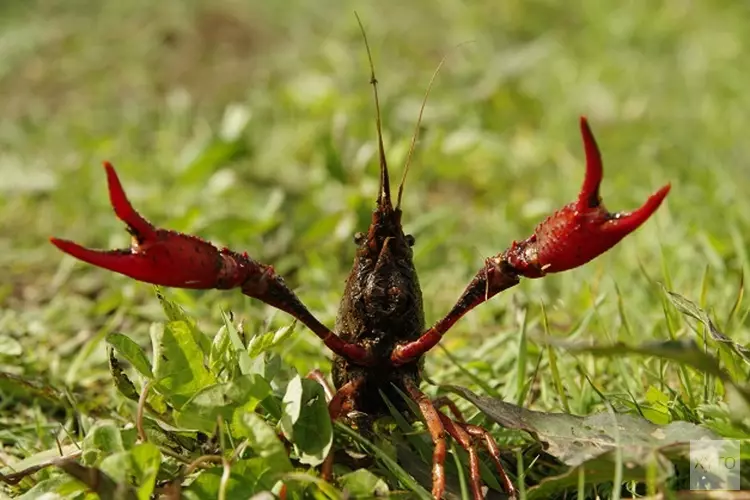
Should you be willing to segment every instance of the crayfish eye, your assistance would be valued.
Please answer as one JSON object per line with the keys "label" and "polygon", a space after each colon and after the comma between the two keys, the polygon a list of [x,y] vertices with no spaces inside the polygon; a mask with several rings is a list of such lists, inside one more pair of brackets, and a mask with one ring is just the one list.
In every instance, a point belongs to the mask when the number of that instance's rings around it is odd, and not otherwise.
{"label": "crayfish eye", "polygon": [[415,243],[415,239],[413,235],[409,234],[408,233],[405,237],[406,242],[409,247],[413,247]]}
{"label": "crayfish eye", "polygon": [[354,243],[357,245],[361,245],[364,241],[366,236],[364,232],[358,232],[354,234]]}

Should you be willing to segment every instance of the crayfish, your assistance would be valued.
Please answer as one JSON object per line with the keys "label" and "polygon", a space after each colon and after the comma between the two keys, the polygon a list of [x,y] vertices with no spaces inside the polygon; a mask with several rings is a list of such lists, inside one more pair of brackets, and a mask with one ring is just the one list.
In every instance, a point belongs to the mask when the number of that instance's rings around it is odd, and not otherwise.
{"label": "crayfish", "polygon": [[[537,278],[579,267],[605,252],[644,223],[658,208],[670,190],[669,183],[650,196],[641,207],[630,213],[608,211],[603,205],[599,190],[603,175],[601,154],[585,117],[579,119],[586,160],[585,177],[578,198],[541,222],[527,239],[513,242],[506,250],[486,259],[450,312],[430,327],[426,327],[422,294],[413,260],[414,237],[403,232],[401,202],[403,179],[395,206],[392,202],[388,168],[383,144],[377,86],[370,50],[367,46],[375,104],[380,178],[377,202],[368,231],[355,234],[356,253],[333,330],[321,323],[270,265],[258,262],[245,253],[221,249],[197,237],[155,227],[132,207],[111,164],[104,162],[110,198],[116,216],[125,223],[132,238],[131,248],[108,251],[92,250],[66,240],[51,238],[51,242],[64,252],[90,264],[151,284],[192,289],[240,289],[242,293],[290,314],[317,335],[333,354],[333,390],[319,371],[309,375],[324,385],[332,420],[355,413],[379,416],[386,411],[380,391],[396,402],[404,394],[416,401],[434,445],[432,465],[432,495],[439,500],[445,491],[446,434],[468,452],[471,490],[474,498],[483,498],[478,447],[486,449],[509,496],[515,497],[515,488],[503,469],[498,446],[488,430],[467,423],[448,399],[433,401],[419,389],[424,355],[436,346],[453,325],[469,311],[503,291],[518,284],[521,278]],[[332,454],[322,465],[322,475],[329,480],[332,473]],[[453,411],[453,419],[440,410],[446,406]],[[413,149],[420,123],[411,143]]]}

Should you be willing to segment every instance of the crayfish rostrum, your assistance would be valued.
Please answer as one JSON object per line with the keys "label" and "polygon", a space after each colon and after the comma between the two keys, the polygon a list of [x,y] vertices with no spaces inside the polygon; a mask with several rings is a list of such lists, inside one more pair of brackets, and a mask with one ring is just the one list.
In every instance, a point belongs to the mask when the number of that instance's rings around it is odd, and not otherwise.
{"label": "crayfish rostrum", "polygon": [[[451,418],[440,410],[444,405],[455,411],[455,406],[449,400],[431,401],[420,389],[422,358],[463,315],[495,295],[519,283],[521,277],[536,278],[581,266],[604,252],[640,226],[656,211],[670,190],[669,184],[657,191],[638,210],[628,213],[606,211],[599,193],[603,173],[600,152],[585,117],[579,120],[586,158],[586,171],[579,197],[541,222],[527,239],[513,242],[507,249],[487,259],[448,314],[428,329],[425,325],[422,294],[412,256],[413,237],[402,231],[401,188],[395,207],[391,199],[389,175],[382,139],[376,81],[369,57],[375,98],[380,174],[380,187],[369,230],[355,235],[356,253],[333,330],[320,323],[271,266],[256,261],[247,254],[219,248],[197,237],[154,227],[132,207],[111,164],[105,163],[110,199],[116,215],[127,225],[132,238],[131,248],[111,251],[90,250],[67,240],[52,238],[51,242],[64,252],[86,262],[151,284],[194,289],[240,289],[243,293],[290,314],[316,334],[333,353],[333,380],[336,390],[331,390],[320,371],[310,375],[326,387],[330,416],[335,420],[353,412],[378,415],[386,411],[379,390],[398,402],[405,393],[417,403],[433,441],[432,495],[440,499],[445,488],[446,433],[469,453],[471,491],[475,498],[483,498],[477,447],[486,448],[508,494],[515,497],[514,487],[502,468],[497,444],[485,429],[465,422],[456,410]],[[323,465],[322,475],[331,478],[331,456]]]}

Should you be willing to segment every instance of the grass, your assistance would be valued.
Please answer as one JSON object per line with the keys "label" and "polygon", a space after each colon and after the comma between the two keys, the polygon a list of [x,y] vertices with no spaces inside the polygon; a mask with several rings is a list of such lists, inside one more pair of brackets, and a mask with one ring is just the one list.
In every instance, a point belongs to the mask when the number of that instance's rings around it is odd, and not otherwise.
{"label": "grass", "polygon": [[[674,184],[666,204],[646,225],[613,250],[581,269],[521,284],[464,318],[427,359],[428,378],[540,410],[584,415],[607,410],[641,415],[659,424],[685,420],[734,438],[747,438],[749,410],[726,393],[729,384],[679,359],[627,354],[607,358],[546,343],[545,338],[637,345],[658,341],[695,339],[741,387],[748,378],[748,364],[710,338],[707,327],[680,314],[660,285],[695,302],[709,314],[718,329],[742,346],[750,342],[742,278],[748,267],[749,193],[745,55],[750,49],[750,10],[742,3],[721,0],[609,3],[589,0],[572,3],[513,0],[472,5],[461,2],[312,2],[164,1],[98,2],[78,0],[5,2],[0,5],[0,94],[5,98],[0,133],[0,357],[3,372],[20,378],[4,379],[0,407],[1,462],[10,465],[57,445],[69,446],[98,425],[108,437],[122,433],[122,451],[134,446],[134,405],[114,389],[107,364],[106,335],[120,331],[150,353],[149,329],[165,317],[151,287],[66,259],[46,241],[52,234],[97,247],[125,247],[128,238],[108,205],[101,159],[113,161],[134,204],[158,225],[199,235],[274,265],[324,323],[331,325],[353,256],[352,234],[367,227],[377,188],[374,117],[365,52],[352,11],[357,10],[367,29],[381,85],[386,151],[398,179],[425,86],[443,54],[449,57],[427,105],[420,142],[404,192],[405,229],[416,237],[415,259],[424,293],[427,321],[434,322],[448,310],[485,258],[528,235],[543,216],[575,197],[583,174],[583,153],[576,125],[579,114],[588,115],[605,159],[604,201],[611,210],[634,208],[665,181]],[[275,331],[290,319],[236,293],[169,291],[166,296],[180,304],[210,337],[224,325],[221,310],[231,310],[249,333]],[[331,369],[326,351],[310,332],[301,328],[274,349],[283,368],[273,389],[282,395],[294,372]],[[528,434],[494,427],[493,432],[507,447],[529,451]],[[4,492],[15,496],[60,473],[45,470]],[[586,485],[585,494],[618,495],[610,480]],[[86,408],[78,413],[44,392],[53,388]],[[392,491],[406,485],[385,465],[381,477]],[[649,493],[685,485],[672,478],[649,483]],[[562,471],[551,466],[534,472],[528,486]],[[550,493],[577,495],[575,481]],[[140,448],[144,464],[153,464],[154,449]],[[19,379],[45,384],[41,390],[23,386]],[[126,365],[139,390],[144,379]],[[265,451],[263,437],[245,437]],[[459,399],[478,422],[483,416]],[[525,466],[537,455],[527,452]]]}

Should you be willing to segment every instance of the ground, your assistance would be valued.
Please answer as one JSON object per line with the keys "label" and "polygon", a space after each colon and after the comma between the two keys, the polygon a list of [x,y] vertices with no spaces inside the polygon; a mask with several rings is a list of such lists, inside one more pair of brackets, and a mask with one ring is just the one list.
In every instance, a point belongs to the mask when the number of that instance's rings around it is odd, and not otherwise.
{"label": "ground", "polygon": [[[431,382],[463,385],[478,393],[538,410],[585,415],[609,409],[640,414],[659,425],[682,419],[734,438],[748,437],[747,408],[732,406],[720,377],[662,357],[618,353],[613,359],[547,345],[544,337],[636,346],[655,341],[693,340],[717,356],[731,379],[745,381],[748,363],[719,349],[709,329],[680,314],[665,291],[675,292],[708,311],[716,327],[738,344],[750,343],[742,276],[748,267],[750,217],[745,59],[750,47],[750,9],[745,3],[719,0],[609,3],[596,1],[412,2],[242,2],[230,0],[145,2],[37,1],[0,4],[0,94],[3,98],[0,144],[0,358],[4,375],[0,410],[1,462],[9,465],[55,445],[54,435],[68,445],[98,421],[114,419],[120,427],[134,423],[134,405],[116,391],[107,362],[106,336],[120,331],[151,355],[150,328],[165,319],[152,287],[72,261],[47,242],[53,234],[96,247],[126,247],[129,239],[109,207],[101,160],[113,161],[135,206],[156,224],[201,236],[274,265],[322,322],[331,326],[354,252],[353,234],[367,226],[377,192],[374,113],[365,51],[353,12],[357,10],[368,32],[380,85],[386,148],[395,179],[399,179],[423,93],[435,66],[448,55],[425,111],[421,138],[405,188],[404,229],[415,236],[415,261],[423,289],[428,324],[445,314],[485,259],[527,236],[544,215],[575,198],[585,169],[577,122],[579,115],[587,115],[603,153],[605,172],[602,194],[609,210],[631,210],[666,181],[673,185],[666,203],[650,221],[606,255],[575,271],[523,283],[467,315],[428,358],[425,370]],[[236,293],[165,290],[211,338],[223,324],[222,310],[231,310],[248,332],[275,331],[291,319]],[[291,373],[330,368],[329,355],[312,332],[300,328],[275,348],[286,378],[273,384],[282,396]],[[101,411],[74,418],[65,406],[36,398],[13,375],[95,403]],[[502,445],[526,449],[528,434],[492,427]],[[18,495],[52,473],[46,471],[5,492]],[[462,399],[460,406],[479,422],[488,422]],[[124,364],[139,391],[145,379]],[[390,490],[409,488],[388,476]],[[422,386],[430,394],[444,393],[432,384]]]}

